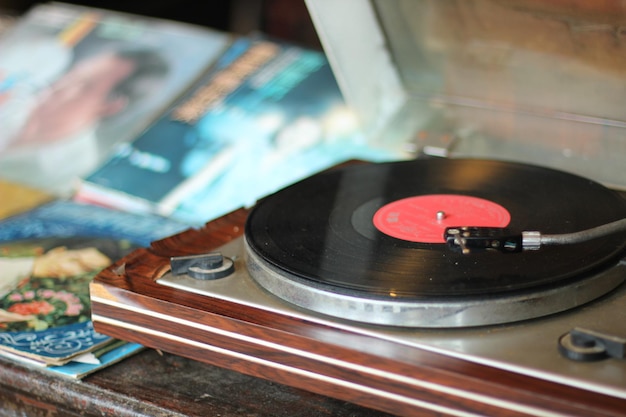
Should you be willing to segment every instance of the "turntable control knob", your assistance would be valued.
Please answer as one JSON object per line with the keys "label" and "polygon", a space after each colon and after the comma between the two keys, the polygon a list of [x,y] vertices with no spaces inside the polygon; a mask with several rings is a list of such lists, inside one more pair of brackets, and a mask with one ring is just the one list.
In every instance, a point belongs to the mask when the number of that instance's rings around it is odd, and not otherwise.
{"label": "turntable control knob", "polygon": [[626,338],[619,337],[581,328],[575,328],[560,337],[558,345],[559,351],[567,358],[578,361],[592,361],[604,359],[610,357],[621,359],[626,359]]}
{"label": "turntable control knob", "polygon": [[232,274],[235,270],[233,261],[229,257],[225,257],[220,253],[215,252],[205,254],[184,256],[172,257],[170,260],[171,271],[173,275],[181,275],[185,274],[193,278],[201,280],[213,280],[226,277]]}

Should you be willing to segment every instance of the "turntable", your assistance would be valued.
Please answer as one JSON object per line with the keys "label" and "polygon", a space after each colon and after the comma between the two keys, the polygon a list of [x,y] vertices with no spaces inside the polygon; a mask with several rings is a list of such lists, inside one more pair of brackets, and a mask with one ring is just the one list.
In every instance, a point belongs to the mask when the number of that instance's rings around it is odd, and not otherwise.
{"label": "turntable", "polygon": [[[355,28],[379,54],[383,43],[390,43],[385,53],[402,51],[409,43],[421,54],[380,60],[386,65],[416,59],[444,68],[446,90],[431,91],[422,87],[442,82],[431,73],[393,74],[379,67],[372,78],[385,81],[390,96],[362,101],[366,92],[344,79],[346,94],[356,99],[373,135],[446,157],[423,157],[376,164],[353,163],[315,175],[265,198],[250,209],[242,209],[134,252],[97,275],[91,287],[93,319],[97,331],[191,358],[392,413],[404,415],[626,415],[626,199],[614,189],[623,181],[623,124],[613,106],[625,98],[611,93],[612,72],[603,85],[609,104],[579,103],[597,70],[574,65],[561,73],[584,82],[555,97],[541,91],[557,78],[523,80],[541,96],[502,88],[506,77],[521,76],[514,66],[520,52],[536,66],[549,56],[561,60],[576,48],[557,52],[542,44],[541,54],[516,36],[515,25],[537,24],[544,34],[557,34],[565,23],[584,56],[586,42],[604,42],[579,31],[583,24],[617,24],[610,5],[569,7],[547,6],[530,1],[412,2],[310,1],[309,6],[324,40],[335,46],[346,23],[332,17],[352,15],[380,30]],[[447,19],[449,24],[463,20],[474,37],[450,39],[437,28]],[[330,49],[329,55],[337,61],[339,76],[363,48],[349,49],[348,56]],[[511,18],[509,27],[491,26],[502,14]],[[469,59],[475,66],[460,69],[450,64]],[[604,70],[618,68],[622,63],[608,60],[608,49]],[[407,23],[406,16],[417,16],[419,27]],[[485,73],[497,78],[487,87]],[[471,74],[474,86],[460,82]],[[478,98],[480,87],[493,89]]]}
{"label": "turntable", "polygon": [[[621,414],[626,396],[625,293],[626,201],[615,192],[582,177],[530,165],[475,159],[423,159],[412,161],[350,166],[313,176],[262,200],[248,213],[243,210],[207,224],[205,228],[183,232],[138,251],[100,274],[92,286],[93,319],[99,331],[204,361],[399,414],[409,414],[421,407],[434,412],[500,414],[503,409],[516,413],[540,414],[552,411],[570,415]],[[535,233],[527,249],[520,234],[531,229],[550,239],[545,247]],[[588,238],[549,245],[554,236],[578,236],[582,230]],[[464,233],[468,223],[490,233]],[[450,232],[461,229],[461,237]]]}

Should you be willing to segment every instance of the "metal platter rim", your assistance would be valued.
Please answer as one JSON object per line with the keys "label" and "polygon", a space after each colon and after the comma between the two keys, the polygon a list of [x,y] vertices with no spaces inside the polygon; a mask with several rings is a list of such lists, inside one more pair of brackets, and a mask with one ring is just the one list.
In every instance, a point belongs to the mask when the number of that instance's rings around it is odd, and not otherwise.
{"label": "metal platter rim", "polygon": [[446,328],[471,327],[503,324],[536,318],[568,310],[591,301],[608,293],[623,283],[626,278],[626,261],[623,260],[603,271],[558,287],[543,288],[533,292],[481,297],[464,297],[445,299],[394,299],[392,295],[387,299],[380,297],[370,297],[366,294],[355,291],[307,281],[275,266],[257,255],[244,237],[244,257],[247,270],[254,281],[271,294],[303,309],[331,316],[370,324],[403,327],[428,328]]}

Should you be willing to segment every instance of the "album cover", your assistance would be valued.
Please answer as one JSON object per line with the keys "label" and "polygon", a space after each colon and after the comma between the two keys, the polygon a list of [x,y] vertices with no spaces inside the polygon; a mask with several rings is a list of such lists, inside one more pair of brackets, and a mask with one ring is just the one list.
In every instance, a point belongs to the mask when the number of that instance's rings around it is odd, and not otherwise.
{"label": "album cover", "polygon": [[93,353],[94,360],[87,362],[73,361],[61,366],[52,366],[48,368],[57,374],[76,379],[80,379],[97,371],[107,366],[115,364],[132,355],[146,348],[142,344],[133,343],[117,340],[99,349],[96,349]]}
{"label": "album cover", "polygon": [[54,200],[54,196],[44,191],[28,186],[10,181],[0,180],[0,194],[2,197],[2,203],[0,206],[0,219],[2,219],[26,211],[44,203]]}
{"label": "album cover", "polygon": [[[94,356],[79,357],[83,354],[90,353],[116,341],[112,338],[94,331],[90,313],[89,282],[100,270],[131,251],[160,238],[183,230],[186,226],[170,220],[151,216],[141,216],[62,200],[58,200],[4,220],[0,224],[0,354],[42,365],[64,365],[72,360],[85,363],[90,372],[106,363]],[[102,359],[110,363],[127,354],[129,349],[136,351],[137,347],[126,347],[122,350],[112,350]]]}
{"label": "album cover", "polygon": [[222,54],[213,68],[164,116],[160,118],[134,141],[117,147],[115,154],[81,184],[77,194],[79,200],[122,208],[129,211],[159,213],[192,224],[200,224],[243,206],[251,205],[259,198],[307,176],[349,159],[379,160],[394,158],[388,151],[370,146],[361,133],[355,116],[345,103],[326,58],[321,52],[262,37],[243,37],[238,39]]}
{"label": "album cover", "polygon": [[229,35],[211,29],[170,21],[60,3],[36,5],[5,32],[0,42],[0,156],[0,178],[26,184],[65,196],[74,191],[74,180],[89,173],[105,160],[114,144],[134,138],[205,70],[228,43]]}

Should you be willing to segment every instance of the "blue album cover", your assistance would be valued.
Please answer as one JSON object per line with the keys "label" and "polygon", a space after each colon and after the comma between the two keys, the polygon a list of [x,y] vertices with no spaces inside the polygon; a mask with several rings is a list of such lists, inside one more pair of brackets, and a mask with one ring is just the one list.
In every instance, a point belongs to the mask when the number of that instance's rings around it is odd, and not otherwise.
{"label": "blue album cover", "polygon": [[144,349],[144,346],[136,343],[123,343],[118,345],[113,344],[111,349],[105,347],[103,352],[95,357],[95,362],[83,362],[73,361],[61,366],[52,366],[48,368],[58,374],[77,379],[82,378],[100,369],[104,366],[108,366],[116,363]]}
{"label": "blue album cover", "polygon": [[318,51],[260,37],[245,37],[236,40],[217,61],[212,70],[202,79],[163,117],[159,119],[134,141],[120,146],[110,160],[88,177],[77,193],[90,200],[95,196],[110,204],[118,202],[126,196],[129,201],[144,201],[148,210],[193,224],[200,224],[241,207],[254,204],[258,199],[290,184],[336,164],[351,159],[382,160],[394,158],[388,152],[370,147],[359,130],[356,115],[347,107],[325,55]]}

